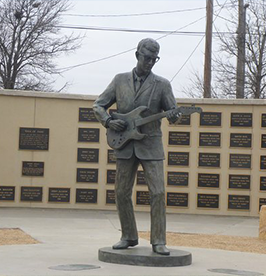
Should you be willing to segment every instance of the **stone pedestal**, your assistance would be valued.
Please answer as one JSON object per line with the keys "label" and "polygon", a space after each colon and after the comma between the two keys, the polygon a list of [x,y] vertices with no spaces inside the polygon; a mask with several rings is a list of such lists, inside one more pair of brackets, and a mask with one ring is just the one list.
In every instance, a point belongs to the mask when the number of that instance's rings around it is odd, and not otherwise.
{"label": "stone pedestal", "polygon": [[259,231],[259,239],[261,239],[266,240],[266,205],[263,205],[261,208],[260,212],[260,216]]}
{"label": "stone pedestal", "polygon": [[165,256],[157,254],[153,252],[151,247],[143,247],[139,246],[137,247],[121,250],[114,250],[110,247],[107,247],[99,249],[98,256],[99,260],[105,262],[109,263],[113,263],[127,265],[141,266],[160,267],[165,267],[186,266],[192,264],[192,256],[190,252],[180,250],[170,249],[170,256]]}

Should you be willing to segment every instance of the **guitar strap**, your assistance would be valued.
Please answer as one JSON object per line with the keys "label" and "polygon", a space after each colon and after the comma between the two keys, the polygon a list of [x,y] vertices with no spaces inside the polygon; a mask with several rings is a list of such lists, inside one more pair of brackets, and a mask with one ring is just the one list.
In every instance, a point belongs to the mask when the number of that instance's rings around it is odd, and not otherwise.
{"label": "guitar strap", "polygon": [[152,91],[149,98],[148,104],[147,108],[148,106],[148,109],[150,109],[151,101],[153,97],[155,91],[156,85],[156,81],[154,81],[154,84],[152,88]]}

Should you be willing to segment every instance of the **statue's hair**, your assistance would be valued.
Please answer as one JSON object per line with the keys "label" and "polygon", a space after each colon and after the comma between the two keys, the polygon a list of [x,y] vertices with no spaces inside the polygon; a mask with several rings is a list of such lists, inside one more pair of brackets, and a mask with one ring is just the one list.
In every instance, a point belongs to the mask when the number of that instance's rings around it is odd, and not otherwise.
{"label": "statue's hair", "polygon": [[152,52],[155,52],[157,54],[159,53],[160,47],[159,43],[155,40],[151,38],[144,38],[146,39],[142,39],[138,44],[137,49],[138,53],[139,51],[140,53],[142,48],[146,48],[148,50]]}

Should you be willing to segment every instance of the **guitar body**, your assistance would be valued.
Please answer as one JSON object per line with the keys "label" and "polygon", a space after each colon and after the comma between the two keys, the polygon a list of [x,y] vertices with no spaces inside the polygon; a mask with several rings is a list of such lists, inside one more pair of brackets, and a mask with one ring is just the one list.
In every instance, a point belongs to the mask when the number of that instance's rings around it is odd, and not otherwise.
{"label": "guitar body", "polygon": [[107,142],[110,147],[116,150],[121,149],[126,146],[126,144],[132,140],[139,140],[143,139],[146,135],[139,132],[138,128],[135,124],[135,120],[140,119],[142,118],[141,113],[146,110],[147,110],[147,107],[143,106],[141,106],[137,108],[126,114],[113,113],[112,116],[113,119],[119,119],[124,120],[127,124],[127,128],[124,130],[120,132],[121,131],[116,131],[109,128],[107,130]]}

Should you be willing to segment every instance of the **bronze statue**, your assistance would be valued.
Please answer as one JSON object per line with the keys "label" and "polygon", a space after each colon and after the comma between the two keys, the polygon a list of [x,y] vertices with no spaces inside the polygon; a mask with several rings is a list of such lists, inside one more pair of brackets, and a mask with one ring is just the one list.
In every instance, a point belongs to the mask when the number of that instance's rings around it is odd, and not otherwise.
{"label": "bronze statue", "polygon": [[[143,167],[145,179],[148,185],[150,194],[151,216],[151,241],[153,252],[164,255],[169,255],[170,253],[166,246],[166,225],[165,202],[164,174],[163,165],[164,156],[162,140],[161,123],[160,119],[149,122],[138,126],[134,120],[123,120],[123,118],[130,118],[137,114],[144,118],[167,110],[166,116],[170,123],[175,123],[178,119],[180,115],[177,111],[176,101],[173,94],[170,82],[163,78],[152,73],[152,69],[156,62],[160,59],[158,55],[160,46],[154,39],[147,38],[140,41],[135,54],[137,61],[136,67],[130,72],[116,75],[104,92],[98,97],[93,106],[96,117],[104,126],[117,136],[116,139],[113,135],[109,144],[116,143],[115,152],[117,159],[116,182],[115,187],[116,203],[121,225],[122,233],[121,239],[117,244],[113,245],[113,249],[125,249],[138,245],[138,236],[132,202],[132,190],[136,173],[140,163]],[[144,135],[131,138],[121,145],[125,138],[124,132],[130,129],[131,133],[134,128],[138,128],[138,133]],[[116,102],[119,117],[113,117],[107,113],[107,109],[113,105]],[[122,114],[128,114],[123,117]]]}

